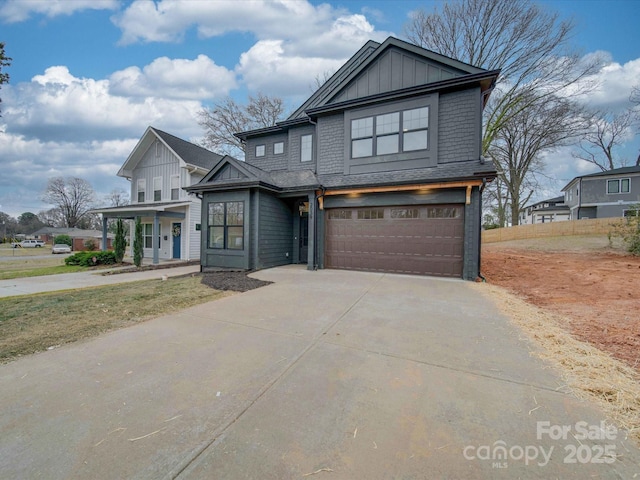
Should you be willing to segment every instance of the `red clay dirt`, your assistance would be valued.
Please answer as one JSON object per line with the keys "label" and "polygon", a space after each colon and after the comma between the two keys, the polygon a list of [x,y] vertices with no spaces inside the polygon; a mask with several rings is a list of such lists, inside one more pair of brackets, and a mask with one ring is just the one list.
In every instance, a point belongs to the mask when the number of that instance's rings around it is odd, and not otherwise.
{"label": "red clay dirt", "polygon": [[567,329],[580,340],[585,341],[621,360],[640,372],[640,258],[607,249],[579,248],[578,242],[570,247],[571,251],[549,251],[541,248],[539,240],[535,245],[527,241],[489,244],[483,245],[482,260],[482,271],[488,282],[505,288],[535,305],[561,314],[568,319]]}

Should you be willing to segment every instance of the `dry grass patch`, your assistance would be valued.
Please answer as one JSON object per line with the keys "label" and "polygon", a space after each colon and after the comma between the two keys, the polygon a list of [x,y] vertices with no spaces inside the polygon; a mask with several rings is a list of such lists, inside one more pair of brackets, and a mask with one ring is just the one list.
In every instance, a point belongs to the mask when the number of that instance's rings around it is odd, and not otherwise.
{"label": "dry grass patch", "polygon": [[173,277],[166,281],[158,280],[141,281],[109,286],[0,299],[0,361],[6,361],[18,356],[35,353],[56,346],[95,336],[107,331],[135,324],[155,317],[219,298],[228,294],[210,288],[202,284],[200,276]]}
{"label": "dry grass patch", "polygon": [[499,309],[524,331],[534,344],[540,347],[535,353],[541,358],[550,362],[558,368],[571,391],[579,397],[595,400],[612,420],[627,431],[636,441],[640,441],[640,377],[634,369],[587,343],[577,340],[565,330],[568,320],[562,316],[532,305],[509,293],[501,287],[486,284],[476,285],[483,293],[490,296]]}

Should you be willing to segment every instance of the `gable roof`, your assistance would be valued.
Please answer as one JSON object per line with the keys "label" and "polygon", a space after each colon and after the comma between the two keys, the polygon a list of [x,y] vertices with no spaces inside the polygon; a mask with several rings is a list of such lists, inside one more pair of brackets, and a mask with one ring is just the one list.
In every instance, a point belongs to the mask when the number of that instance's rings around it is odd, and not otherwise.
{"label": "gable roof", "polygon": [[192,143],[188,142],[168,133],[149,126],[119,171],[117,175],[127,178],[131,178],[133,171],[146,152],[156,140],[160,141],[182,162],[182,166],[191,166],[204,171],[209,171],[214,164],[222,158],[222,156]]}
{"label": "gable roof", "polygon": [[[470,74],[477,74],[487,71],[392,37],[388,37],[382,44],[370,40],[357,52],[304,103],[290,116],[289,120],[296,118],[305,118],[306,110],[353,98],[353,94],[349,94],[350,86],[357,86],[358,82],[367,84],[364,92],[355,95],[359,97],[388,92],[403,87],[415,86]],[[393,69],[397,79],[394,85],[390,80],[387,85],[382,85],[378,78],[368,83],[366,77],[373,76],[369,72],[378,72],[379,62],[393,53],[397,54],[397,60],[408,65]],[[375,84],[370,87],[369,83]]]}
{"label": "gable roof", "polygon": [[[282,131],[293,125],[310,122],[317,114],[351,107],[359,103],[370,103],[397,96],[408,96],[457,87],[467,84],[479,84],[484,92],[492,89],[500,70],[488,71],[403,41],[390,36],[382,44],[370,40],[362,47],[333,75],[284,121],[278,122],[275,126],[243,132],[239,132],[234,135],[243,140],[251,136],[257,136]],[[486,94],[484,101],[489,100]]]}
{"label": "gable roof", "polygon": [[631,166],[629,167],[623,167],[605,171],[598,172],[594,173],[575,177],[563,187],[562,191],[564,191],[572,184],[578,180],[584,178],[606,177],[611,176],[616,176],[640,173],[640,166]]}
{"label": "gable roof", "polygon": [[230,156],[224,156],[199,183],[185,188],[190,193],[215,190],[221,190],[239,188],[257,187],[277,192],[315,189],[320,187],[317,177],[311,170],[304,170],[290,171],[286,170],[267,172],[259,168],[236,159]]}

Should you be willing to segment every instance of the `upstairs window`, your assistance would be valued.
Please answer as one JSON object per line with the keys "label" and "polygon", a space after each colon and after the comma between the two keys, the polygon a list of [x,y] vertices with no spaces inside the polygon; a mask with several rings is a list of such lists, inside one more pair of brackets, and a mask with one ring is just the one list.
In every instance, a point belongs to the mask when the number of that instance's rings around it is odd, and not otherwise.
{"label": "upstairs window", "polygon": [[273,151],[274,155],[280,155],[284,153],[284,142],[277,142],[273,144]]}
{"label": "upstairs window", "polygon": [[265,145],[257,145],[255,151],[255,156],[258,157],[263,157],[265,154]]}
{"label": "upstairs window", "polygon": [[393,154],[428,149],[429,106],[401,111],[351,120],[351,158],[357,158]]}
{"label": "upstairs window", "polygon": [[162,193],[162,177],[154,177],[153,180],[153,196],[154,202],[158,202],[161,201]]}
{"label": "upstairs window", "polygon": [[301,156],[300,158],[302,162],[312,161],[313,155],[313,137],[310,133],[309,135],[301,135]]}
{"label": "upstairs window", "polygon": [[613,194],[630,193],[630,178],[626,178],[624,179],[617,179],[607,180],[607,194]]}
{"label": "upstairs window", "polygon": [[146,183],[146,179],[138,179],[137,182],[137,202],[140,203],[144,203],[145,199]]}
{"label": "upstairs window", "polygon": [[180,192],[179,183],[179,175],[175,175],[171,176],[171,186],[170,184],[171,192],[171,200],[178,200],[179,198],[179,190]]}

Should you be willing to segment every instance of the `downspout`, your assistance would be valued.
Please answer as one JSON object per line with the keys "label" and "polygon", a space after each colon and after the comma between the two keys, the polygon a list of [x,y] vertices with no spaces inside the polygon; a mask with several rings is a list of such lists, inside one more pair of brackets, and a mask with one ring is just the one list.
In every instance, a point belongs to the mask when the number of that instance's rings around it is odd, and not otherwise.
{"label": "downspout", "polygon": [[319,206],[319,202],[320,198],[324,198],[325,192],[326,190],[324,186],[320,186],[322,193],[315,196],[315,203],[314,230],[314,234],[316,237],[314,240],[313,263],[314,264],[313,268],[314,272],[318,270],[318,218],[320,209]]}
{"label": "downspout", "polygon": [[486,278],[482,275],[481,271],[482,259],[482,238],[481,240],[482,234],[482,194],[487,184],[486,177],[483,177],[482,184],[479,189],[480,197],[479,219],[478,240],[479,249],[478,254],[478,266],[479,264],[478,273],[478,277],[483,281],[481,282],[486,283]]}

